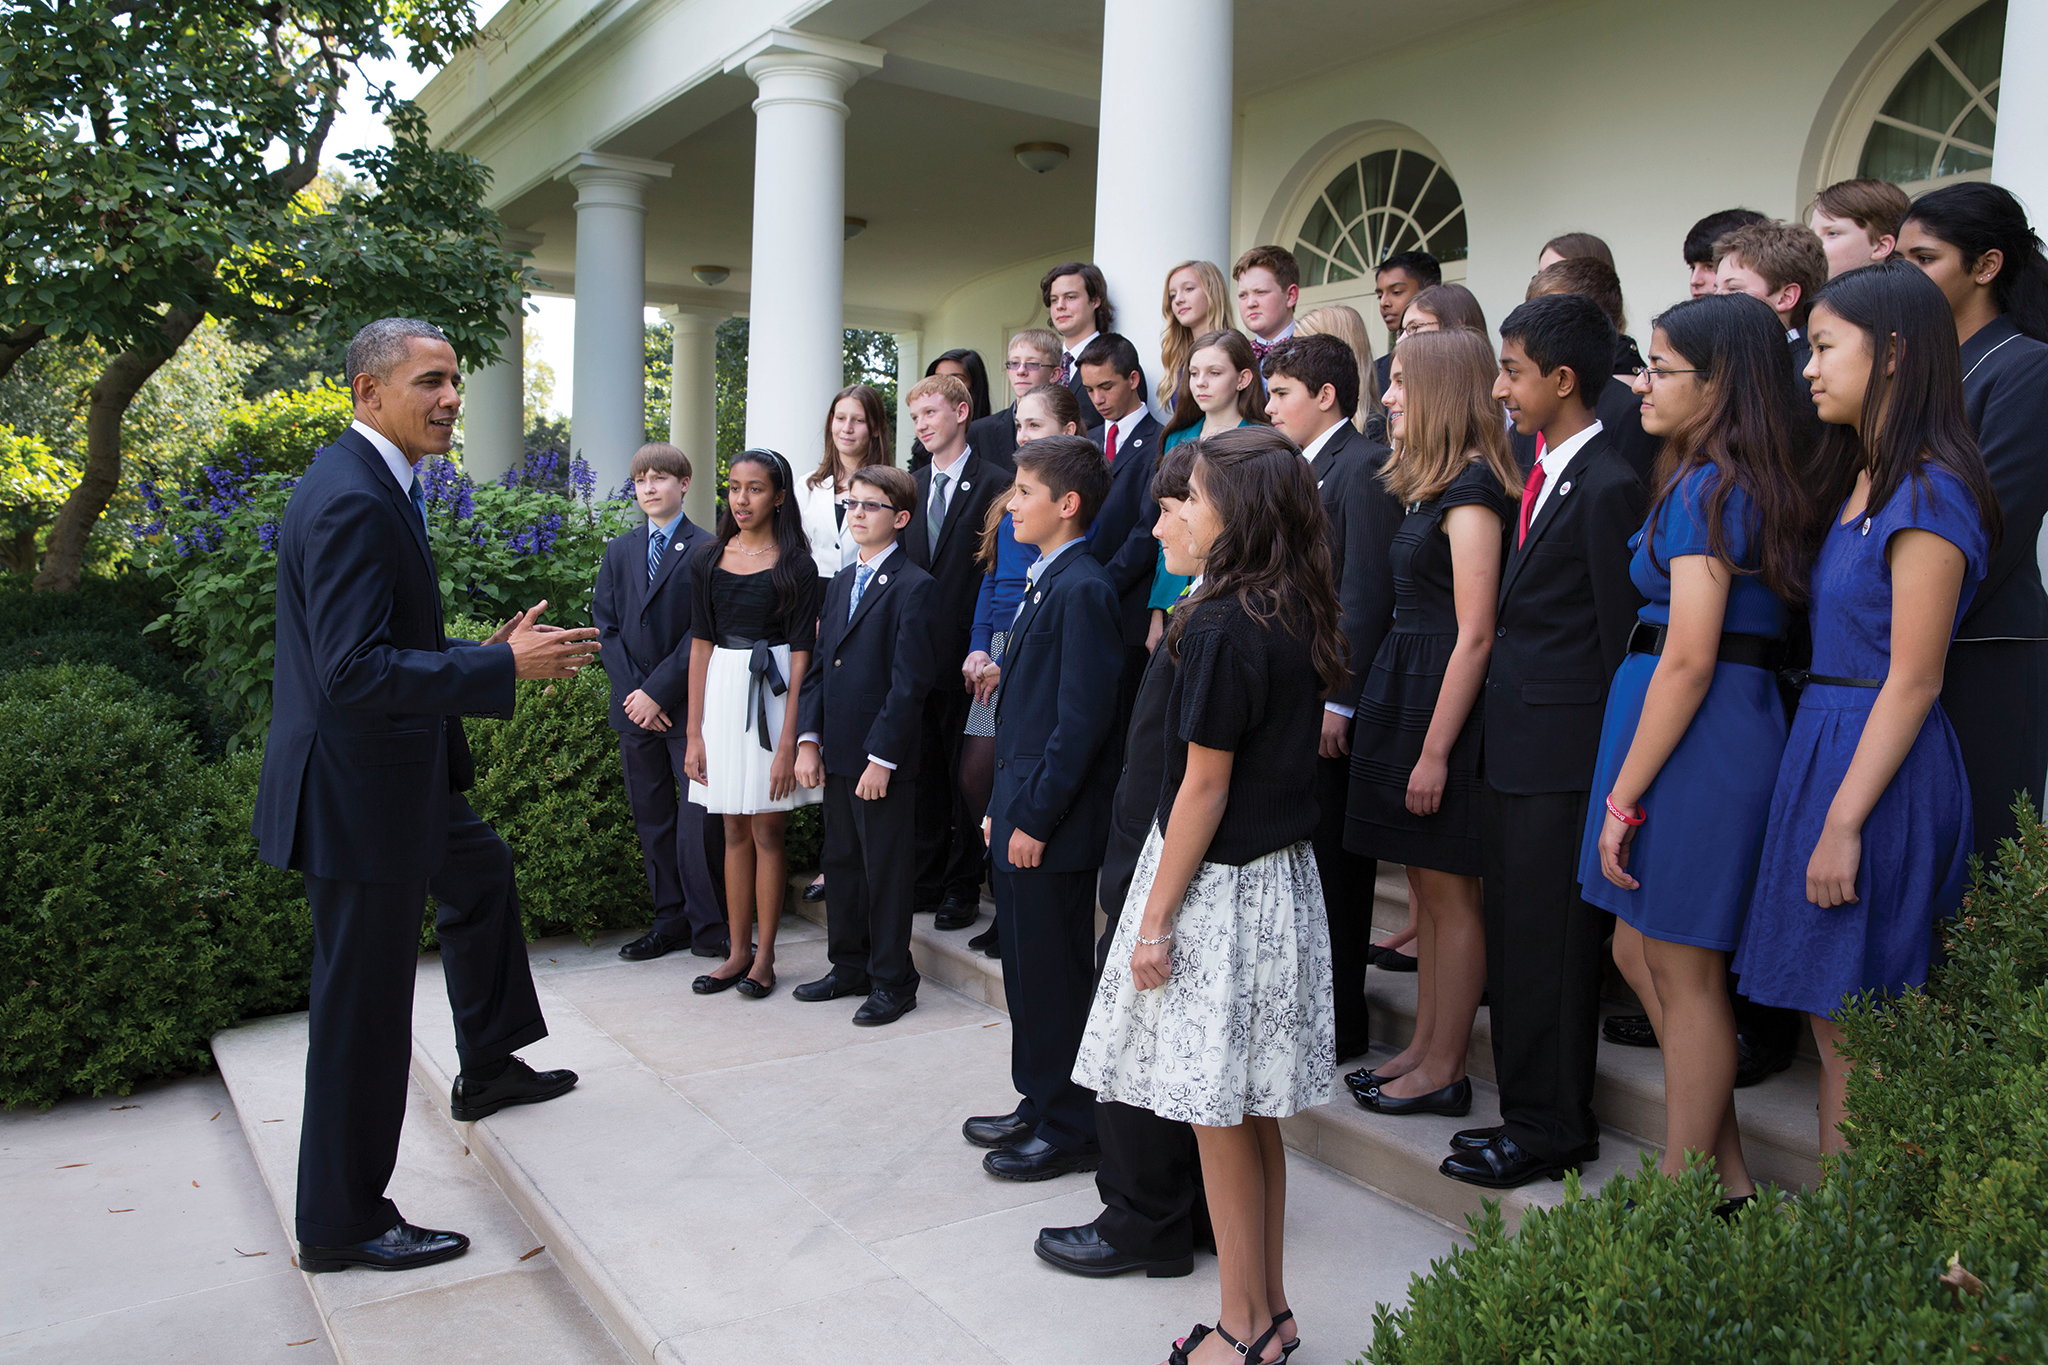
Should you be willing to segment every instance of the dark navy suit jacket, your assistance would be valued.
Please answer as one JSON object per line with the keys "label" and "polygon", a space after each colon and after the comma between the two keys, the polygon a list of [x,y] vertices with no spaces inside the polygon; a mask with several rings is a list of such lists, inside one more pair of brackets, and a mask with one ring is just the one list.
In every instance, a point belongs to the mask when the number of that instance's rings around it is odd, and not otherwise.
{"label": "dark navy suit jacket", "polygon": [[1124,656],[1115,593],[1106,572],[1081,545],[1060,554],[1029,589],[1007,640],[995,725],[996,768],[991,801],[991,849],[999,867],[1014,872],[1006,853],[1013,828],[1047,843],[1040,867],[1055,872],[1091,871],[1102,864],[1118,772],[1109,747],[1118,714],[1118,684]]}
{"label": "dark navy suit jacket", "polygon": [[827,773],[858,777],[872,756],[894,766],[903,781],[914,777],[920,756],[923,704],[937,678],[927,617],[935,581],[913,563],[899,542],[881,557],[856,609],[848,613],[857,564],[845,567],[826,585],[813,661],[799,703],[799,734],[818,734]]}
{"label": "dark navy suit jacket", "polygon": [[935,579],[929,620],[936,666],[942,673],[958,668],[967,656],[978,594],[985,572],[975,560],[989,504],[1006,494],[1012,479],[1012,467],[987,459],[970,445],[968,454],[952,470],[957,479],[948,500],[946,514],[935,546],[928,535],[926,512],[933,470],[929,464],[915,473],[918,503],[898,542],[915,565]]}
{"label": "dark navy suit jacket", "polygon": [[320,452],[291,495],[278,540],[273,712],[252,826],[264,862],[333,880],[403,882],[428,880],[444,861],[450,794],[470,786],[475,772],[459,717],[465,714],[509,715],[514,705],[515,662],[509,645],[483,647],[445,637],[438,577],[419,515],[378,452],[363,436],[351,429]]}
{"label": "dark navy suit jacket", "polygon": [[[1148,411],[1121,441],[1111,468],[1111,488],[1091,527],[1090,552],[1107,570],[1119,597],[1123,640],[1126,645],[1143,646],[1148,633],[1150,612],[1147,605],[1158,555],[1158,545],[1150,533],[1159,513],[1149,492],[1162,439],[1160,426]],[[1100,448],[1108,428],[1107,423],[1086,433]]]}
{"label": "dark navy suit jacket", "polygon": [[675,525],[669,545],[651,583],[646,570],[649,533],[644,526],[621,535],[608,544],[593,594],[593,619],[600,632],[601,658],[611,686],[610,722],[617,731],[641,730],[623,712],[623,701],[633,690],[644,690],[680,728],[687,710],[691,652],[692,597],[689,564],[692,552],[710,540],[711,533],[683,516]]}

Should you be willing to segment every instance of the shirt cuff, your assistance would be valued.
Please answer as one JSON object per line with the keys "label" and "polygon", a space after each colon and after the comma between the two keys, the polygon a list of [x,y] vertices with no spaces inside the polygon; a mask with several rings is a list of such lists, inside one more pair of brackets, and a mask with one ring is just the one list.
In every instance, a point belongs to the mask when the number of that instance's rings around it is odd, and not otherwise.
{"label": "shirt cuff", "polygon": [[883,767],[891,771],[895,771],[897,765],[879,757],[871,753],[867,756],[870,762]]}
{"label": "shirt cuff", "polygon": [[798,735],[798,743],[801,744],[806,742],[821,745],[821,737],[816,733],[807,732]]}
{"label": "shirt cuff", "polygon": [[1354,708],[1333,702],[1326,702],[1324,708],[1327,712],[1334,713],[1348,719],[1354,718],[1355,713]]}

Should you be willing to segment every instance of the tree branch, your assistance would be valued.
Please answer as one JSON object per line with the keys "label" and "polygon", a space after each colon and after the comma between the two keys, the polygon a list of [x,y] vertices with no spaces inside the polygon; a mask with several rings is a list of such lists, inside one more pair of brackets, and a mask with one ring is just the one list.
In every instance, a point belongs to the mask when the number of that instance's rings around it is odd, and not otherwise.
{"label": "tree branch", "polygon": [[38,324],[19,332],[0,337],[0,379],[4,379],[18,360],[37,343],[47,336],[46,328]]}

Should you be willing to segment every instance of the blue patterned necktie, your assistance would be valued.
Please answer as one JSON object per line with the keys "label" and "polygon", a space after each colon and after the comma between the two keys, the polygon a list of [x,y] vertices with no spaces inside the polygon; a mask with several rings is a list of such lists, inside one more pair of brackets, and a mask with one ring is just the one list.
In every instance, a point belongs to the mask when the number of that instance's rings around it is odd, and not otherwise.
{"label": "blue patterned necktie", "polygon": [[871,564],[861,564],[857,567],[852,587],[848,616],[849,620],[857,609],[871,578],[875,571],[875,566]]}
{"label": "blue patterned necktie", "polygon": [[650,534],[647,566],[649,583],[652,582],[661,564],[667,541],[666,533],[657,528]]}
{"label": "blue patterned necktie", "polygon": [[423,531],[427,529],[427,512],[423,484],[416,470],[410,488],[410,499],[420,517]]}

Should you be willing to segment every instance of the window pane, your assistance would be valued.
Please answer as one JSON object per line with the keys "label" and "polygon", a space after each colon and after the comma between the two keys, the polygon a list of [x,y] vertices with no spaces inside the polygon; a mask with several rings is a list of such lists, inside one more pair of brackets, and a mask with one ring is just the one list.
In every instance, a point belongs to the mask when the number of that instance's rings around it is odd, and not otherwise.
{"label": "window pane", "polygon": [[1408,208],[1414,204],[1422,191],[1424,182],[1437,167],[1431,159],[1412,151],[1403,156],[1393,194],[1389,202],[1396,207]]}
{"label": "window pane", "polygon": [[1296,241],[1306,284],[1313,286],[1361,277],[1394,252],[1424,248],[1446,261],[1466,258],[1467,234],[1459,190],[1454,180],[1427,154],[1401,148],[1369,154],[1333,178],[1306,215]]}
{"label": "window pane", "polygon": [[1972,108],[1952,135],[1983,147],[1992,147],[1996,129],[1991,120],[1978,108]]}
{"label": "window pane", "polygon": [[1311,210],[1301,229],[1298,239],[1326,253],[1331,251],[1342,236],[1342,230],[1323,203],[1319,201]]}
{"label": "window pane", "polygon": [[1334,208],[1340,225],[1347,225],[1356,221],[1362,210],[1357,172],[1355,167],[1347,167],[1343,172],[1332,180],[1325,190],[1325,197]]}
{"label": "window pane", "polygon": [[1937,40],[1940,46],[1980,90],[1999,78],[2007,8],[2005,0],[1992,0],[1956,23]]}
{"label": "window pane", "polygon": [[1991,164],[1991,158],[1950,144],[1945,150],[1935,174],[1939,176],[1946,176],[1974,170],[1988,170]]}
{"label": "window pane", "polygon": [[1923,54],[1886,100],[1882,112],[1903,122],[1936,132],[1945,132],[1966,107],[1969,96],[1956,82],[1953,76],[1932,52]]}
{"label": "window pane", "polygon": [[1456,215],[1430,236],[1428,248],[1441,262],[1466,260],[1468,254],[1467,225],[1464,212],[1461,207]]}
{"label": "window pane", "polygon": [[1382,206],[1389,202],[1392,178],[1398,153],[1393,150],[1373,154],[1361,160],[1358,167],[1364,190],[1366,206]]}
{"label": "window pane", "polygon": [[1858,176],[1886,180],[1902,184],[1928,179],[1933,173],[1937,144],[1934,139],[1884,124],[1875,124],[1867,138],[1858,170]]}
{"label": "window pane", "polygon": [[1461,194],[1454,180],[1441,169],[1423,197],[1413,208],[1414,215],[1424,232],[1431,232],[1461,204]]}

